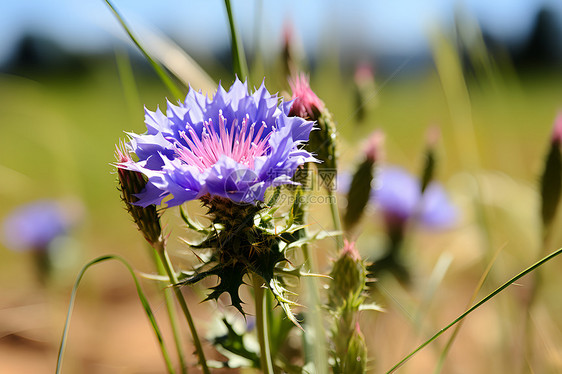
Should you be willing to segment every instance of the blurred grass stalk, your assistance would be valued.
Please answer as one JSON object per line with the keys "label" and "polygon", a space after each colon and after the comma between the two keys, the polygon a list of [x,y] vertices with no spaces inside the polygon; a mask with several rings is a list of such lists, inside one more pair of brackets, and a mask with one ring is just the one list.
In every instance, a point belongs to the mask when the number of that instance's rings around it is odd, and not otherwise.
{"label": "blurred grass stalk", "polygon": [[105,0],[107,4],[127,34],[130,39],[150,64],[160,79],[177,100],[183,100],[184,96],[183,92],[160,64],[164,65],[185,88],[192,87],[207,92],[214,91],[217,85],[204,69],[199,66],[191,57],[169,38],[154,30],[150,30],[145,27],[141,29],[144,41],[142,44],[135,35],[129,26],[121,15],[109,0]]}
{"label": "blurred grass stalk", "polygon": [[[562,132],[562,113],[559,113],[555,120],[540,182],[541,212],[541,248],[539,248],[539,257],[545,254],[548,250],[554,232],[553,225],[555,223],[562,192],[562,156],[561,152]],[[526,359],[521,362],[520,372],[524,372],[527,365],[530,371],[545,369],[543,368],[537,369],[538,361],[534,356],[534,337],[532,333],[532,314],[543,283],[542,272],[537,271],[531,281],[530,290],[524,305],[525,317],[525,323],[523,331],[524,353],[523,357]]]}
{"label": "blurred grass stalk", "polygon": [[176,99],[181,100],[183,95],[182,92],[171,79],[167,73],[164,70],[151,56],[139,42],[127,24],[124,19],[112,4],[109,0],[105,0],[110,9],[113,13],[131,40],[136,46],[153,68],[159,77]]}
{"label": "blurred grass stalk", "polygon": [[[481,179],[478,173],[480,165],[480,156],[478,151],[477,136],[472,117],[472,111],[469,93],[465,79],[457,45],[441,32],[434,31],[432,35],[432,43],[433,56],[451,117],[453,136],[458,158],[462,166],[466,169],[474,181],[475,191],[473,198],[474,209],[476,214],[476,219],[485,247],[483,251],[483,261],[484,269],[492,261],[493,246],[492,230],[485,206]],[[501,332],[504,338],[507,334],[505,326],[502,326]],[[483,55],[482,51],[475,52],[469,48],[467,53],[472,54],[476,53]],[[494,278],[492,273],[489,277]]]}

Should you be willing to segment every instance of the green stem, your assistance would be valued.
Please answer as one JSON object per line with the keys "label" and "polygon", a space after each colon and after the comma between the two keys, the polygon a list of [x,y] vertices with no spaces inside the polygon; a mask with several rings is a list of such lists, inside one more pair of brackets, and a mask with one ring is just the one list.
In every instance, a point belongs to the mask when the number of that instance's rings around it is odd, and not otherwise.
{"label": "green stem", "polygon": [[180,288],[176,286],[179,282],[170,260],[163,244],[164,243],[158,243],[161,245],[156,245],[156,250],[160,258],[172,285],[177,300],[185,316],[191,333],[202,370],[204,374],[210,374],[207,364],[203,349],[190,312],[187,305]]}
{"label": "green stem", "polygon": [[[316,372],[320,374],[328,373],[328,362],[326,341],[327,343],[326,333],[324,328],[320,302],[320,297],[317,285],[317,280],[313,277],[306,277],[305,282],[309,298],[309,307],[306,312],[308,321],[310,321],[311,329],[315,338],[314,343],[305,337],[305,341],[308,349],[313,352],[313,360]],[[301,247],[303,252],[303,267],[305,271],[315,272],[315,259],[311,256],[308,243],[304,243]],[[300,210],[298,224],[305,224],[307,220],[307,209],[306,205],[299,205]],[[308,237],[308,231],[306,226],[301,229],[300,237],[304,238]],[[313,184],[311,189],[314,190]]]}
{"label": "green stem", "polygon": [[125,31],[128,35],[131,40],[136,46],[147,60],[153,68],[159,77],[176,99],[181,99],[183,96],[181,91],[175,84],[172,80],[164,70],[150,55],[139,42],[132,32],[127,24],[124,19],[109,0],[105,0],[107,4]]}
{"label": "green stem", "polygon": [[257,330],[260,349],[260,353],[261,369],[264,374],[274,374],[273,366],[271,356],[269,338],[269,334],[267,316],[267,307],[265,293],[264,295],[265,290],[263,287],[263,279],[256,274],[252,274],[252,278],[254,291],[256,320]]}
{"label": "green stem", "polygon": [[334,229],[340,233],[335,236],[337,244],[339,250],[344,247],[343,238],[342,226],[337,203],[336,197],[333,190],[334,189],[329,188],[328,195],[330,204],[330,208]]}
{"label": "green stem", "polygon": [[393,373],[418,352],[424,348],[453,326],[462,320],[471,313],[485,303],[512,284],[521,278],[562,253],[562,247],[529,267],[510,279],[480,301],[463,313],[452,322],[440,330],[430,338],[420,345],[416,349],[406,356],[389,370],[385,373],[388,374]]}
{"label": "green stem", "polygon": [[[176,348],[180,365],[180,369],[182,374],[188,374],[187,365],[184,358],[183,353],[183,349],[177,317],[176,311],[174,307],[172,291],[167,287],[163,289],[163,294],[168,314]],[[166,270],[156,250],[153,251],[154,257],[154,261],[159,275],[167,275]]]}
{"label": "green stem", "polygon": [[56,374],[60,374],[62,367],[63,357],[66,345],[70,323],[78,287],[86,272],[93,265],[110,260],[115,260],[122,263],[126,267],[133,279],[141,303],[150,322],[159,344],[166,366],[168,373],[174,374],[174,370],[163,340],[162,334],[159,328],[151,308],[132,267],[121,257],[113,255],[105,255],[97,258],[87,263],[81,270],[77,277],[71,293],[67,315],[59,348],[56,369]]}
{"label": "green stem", "polygon": [[225,0],[225,6],[227,11],[230,28],[232,43],[232,56],[235,74],[242,80],[249,78],[247,64],[242,43],[234,21],[230,0]]}

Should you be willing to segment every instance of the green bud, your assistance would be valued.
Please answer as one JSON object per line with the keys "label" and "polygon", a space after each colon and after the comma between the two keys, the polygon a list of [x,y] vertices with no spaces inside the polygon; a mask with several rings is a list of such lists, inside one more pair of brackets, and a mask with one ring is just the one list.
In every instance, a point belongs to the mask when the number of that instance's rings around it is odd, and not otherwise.
{"label": "green bud", "polygon": [[555,123],[549,151],[546,158],[544,169],[541,179],[541,214],[544,231],[548,230],[555,216],[559,202],[562,189],[562,159],[560,151],[560,145],[562,137],[562,113],[558,115]]}
{"label": "green bud", "polygon": [[354,96],[356,111],[357,124],[360,124],[365,118],[368,111],[373,109],[377,104],[377,91],[372,68],[367,63],[363,63],[356,67],[354,75]]}
{"label": "green bud", "polygon": [[349,189],[347,199],[347,208],[344,217],[344,224],[346,229],[349,230],[355,226],[359,221],[365,209],[370,198],[372,181],[374,176],[374,166],[376,161],[380,158],[381,148],[384,137],[381,131],[375,131],[369,138],[365,152],[365,159],[359,166],[352,179]]}
{"label": "green bud", "polygon": [[343,358],[341,365],[342,373],[351,374],[361,374],[366,372],[367,350],[366,343],[363,335],[361,332],[358,324],[357,323],[349,342],[347,352]]}
{"label": "green bud", "polygon": [[[165,240],[162,235],[162,230],[159,215],[155,205],[151,205],[145,208],[134,204],[139,200],[136,196],[144,190],[147,182],[144,176],[140,173],[120,167],[117,170],[119,184],[119,188],[122,194],[122,199],[125,204],[127,210],[132,217],[138,228],[148,242],[154,247],[157,243],[162,244]],[[115,157],[120,164],[130,162],[132,158],[121,143],[121,147],[116,147]]]}
{"label": "green bud", "polygon": [[423,194],[425,190],[434,177],[434,173],[436,160],[435,155],[435,149],[439,136],[439,129],[436,127],[431,127],[428,131],[427,138],[427,142],[425,154],[425,162],[422,170],[421,185],[421,193]]}
{"label": "green bud", "polygon": [[323,169],[335,170],[337,166],[336,163],[337,156],[336,151],[336,126],[332,116],[324,104],[312,90],[309,85],[308,76],[301,74],[293,78],[289,81],[292,91],[292,98],[294,101],[288,116],[296,116],[316,122],[317,130],[310,133],[309,140],[305,146],[308,151],[314,153],[318,159],[322,161],[317,167]]}
{"label": "green bud", "polygon": [[329,304],[335,310],[344,307],[346,303],[354,306],[358,301],[360,304],[361,295],[365,288],[366,276],[366,270],[364,264],[355,248],[354,243],[350,243],[346,241],[345,245],[338,259],[334,262],[330,276],[332,280],[329,291]]}

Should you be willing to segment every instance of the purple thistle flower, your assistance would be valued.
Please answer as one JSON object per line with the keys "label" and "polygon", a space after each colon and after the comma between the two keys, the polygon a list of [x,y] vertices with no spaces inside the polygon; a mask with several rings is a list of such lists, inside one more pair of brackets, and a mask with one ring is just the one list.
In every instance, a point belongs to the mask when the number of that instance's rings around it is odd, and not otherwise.
{"label": "purple thistle flower", "polygon": [[47,250],[51,242],[58,237],[66,234],[69,228],[74,224],[74,220],[73,216],[80,215],[78,211],[75,212],[67,210],[61,203],[53,200],[39,200],[16,208],[10,215],[6,217],[3,223],[3,240],[6,247],[15,250]]}
{"label": "purple thistle flower", "polygon": [[[371,190],[370,203],[382,214],[387,225],[394,227],[402,226],[406,221],[415,216],[419,223],[428,228],[448,228],[454,225],[458,219],[458,210],[452,205],[446,192],[440,183],[434,181],[429,184],[422,197],[421,188],[419,180],[402,168],[395,166],[383,166],[377,172],[374,178],[375,187]],[[337,185],[339,190],[345,193],[349,190],[352,177],[349,173],[338,173]]]}
{"label": "purple thistle flower", "polygon": [[384,216],[386,223],[391,226],[402,225],[409,219],[415,215],[421,224],[430,228],[448,228],[456,223],[458,216],[457,209],[451,204],[443,187],[438,182],[431,182],[422,196],[419,180],[403,169],[398,167],[383,167],[375,178],[376,188],[371,191],[371,198]]}
{"label": "purple thistle flower", "polygon": [[160,204],[169,194],[174,197],[167,202],[168,206],[175,206],[204,196],[226,198],[237,203],[255,203],[264,199],[265,190],[272,185],[292,184],[291,178],[298,167],[306,162],[317,161],[311,154],[300,147],[308,138],[314,123],[298,117],[288,117],[292,102],[280,104],[277,96],[269,94],[264,84],[252,94],[248,93],[247,84],[237,79],[227,93],[220,85],[213,99],[209,99],[201,93],[190,89],[185,100],[177,105],[168,102],[166,115],[159,110],[153,112],[145,110],[146,134],[130,134],[129,149],[137,155],[138,161],[120,162],[117,167],[143,173],[147,176],[148,182],[144,191],[138,195],[138,205],[145,207],[152,204]]}

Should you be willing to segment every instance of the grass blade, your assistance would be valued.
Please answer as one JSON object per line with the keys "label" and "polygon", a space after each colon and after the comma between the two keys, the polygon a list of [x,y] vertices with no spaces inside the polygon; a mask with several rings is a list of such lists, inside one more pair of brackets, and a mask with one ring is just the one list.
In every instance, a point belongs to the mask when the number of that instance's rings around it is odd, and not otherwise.
{"label": "grass blade", "polygon": [[239,38],[239,34],[236,27],[233,16],[230,0],[225,0],[225,5],[227,12],[229,21],[232,43],[232,55],[234,70],[235,74],[243,81],[248,78],[248,68],[241,39]]}
{"label": "grass blade", "polygon": [[147,60],[151,65],[159,77],[176,99],[181,100],[183,97],[182,91],[179,89],[169,76],[164,70],[148,53],[143,46],[142,46],[134,35],[124,19],[112,4],[109,0],[105,0],[105,1],[128,35],[133,42]]}
{"label": "grass blade", "polygon": [[[473,303],[476,298],[478,293],[482,287],[492,268],[498,256],[501,251],[505,246],[505,245],[497,248],[486,268],[482,274],[472,295],[467,305],[467,309]],[[439,374],[441,371],[448,354],[461,328],[463,323],[462,324],[462,320],[456,327],[446,344],[439,358],[434,374]]]}
{"label": "grass blade", "polygon": [[521,278],[562,253],[562,247],[529,267],[513,277],[463,313],[449,324],[440,330],[410,353],[386,372],[388,374],[393,373],[417,353],[427,346],[450,328],[462,320],[471,313],[478,308],[515,282]]}
{"label": "grass blade", "polygon": [[122,263],[130,273],[134,281],[137,292],[142,305],[152,326],[160,347],[167,369],[168,373],[174,374],[174,370],[168,353],[163,341],[162,333],[158,326],[152,310],[136,276],[133,269],[125,259],[115,255],[104,255],[106,256],[101,256],[87,263],[80,271],[73,287],[70,300],[66,319],[57,359],[56,374],[60,374],[62,368],[63,356],[66,345],[69,327],[78,287],[86,271],[92,266],[96,264],[110,260],[115,260]]}

